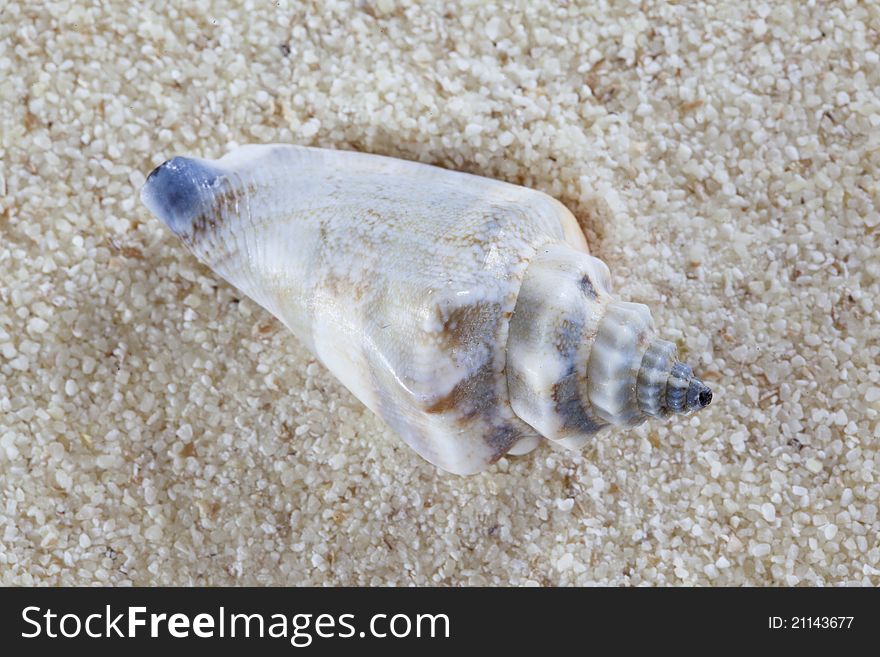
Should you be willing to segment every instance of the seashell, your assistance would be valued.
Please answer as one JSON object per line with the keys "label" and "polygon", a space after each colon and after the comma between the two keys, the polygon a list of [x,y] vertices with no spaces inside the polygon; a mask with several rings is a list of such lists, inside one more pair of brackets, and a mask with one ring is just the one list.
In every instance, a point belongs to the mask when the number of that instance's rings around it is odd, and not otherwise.
{"label": "seashell", "polygon": [[676,355],[675,345],[658,338],[647,306],[618,300],[611,292],[608,267],[590,254],[584,236],[570,211],[544,193],[502,182],[389,157],[286,145],[254,145],[238,148],[217,161],[176,157],[152,171],[140,195],[146,206],[169,226],[199,259],[281,320],[347,388],[429,462],[461,475],[481,471],[504,455],[528,453],[542,438],[576,449],[609,425],[635,426],[647,418],[692,412],[708,405],[713,394]]}

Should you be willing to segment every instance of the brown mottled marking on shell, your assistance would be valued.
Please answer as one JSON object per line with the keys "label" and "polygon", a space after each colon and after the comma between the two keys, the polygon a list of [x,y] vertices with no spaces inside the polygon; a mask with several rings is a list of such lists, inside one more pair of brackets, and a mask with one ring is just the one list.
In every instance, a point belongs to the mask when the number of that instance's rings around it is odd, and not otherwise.
{"label": "brown mottled marking on shell", "polygon": [[486,428],[481,437],[490,446],[493,455],[490,462],[495,462],[505,454],[515,442],[524,436],[524,432],[500,417],[499,406],[509,407],[509,403],[496,395],[493,388],[495,373],[489,363],[472,376],[458,383],[452,391],[425,408],[426,412],[434,414],[439,413],[455,412],[457,416],[454,422],[463,428],[471,427],[470,420],[479,415],[485,420]]}
{"label": "brown mottled marking on shell", "polygon": [[450,309],[443,320],[442,329],[436,334],[445,351],[449,353],[459,362],[474,356],[474,350],[480,351],[485,346],[486,356],[477,370],[462,380],[448,393],[432,402],[425,410],[430,413],[442,413],[457,409],[464,418],[469,419],[479,412],[483,413],[497,402],[494,387],[495,374],[491,357],[494,352],[491,345],[487,343],[487,337],[497,336],[497,328],[503,314],[499,303],[481,301]]}
{"label": "brown mottled marking on shell", "polygon": [[200,242],[209,235],[215,233],[219,225],[217,218],[217,213],[210,211],[214,208],[210,208],[208,212],[200,213],[191,223],[192,228],[190,232],[181,235],[181,239],[189,246],[192,247]]}
{"label": "brown mottled marking on shell", "polygon": [[584,274],[580,279],[578,285],[579,288],[584,294],[588,299],[597,299],[597,293],[595,288],[591,280],[587,274]]}
{"label": "brown mottled marking on shell", "polygon": [[[192,221],[192,229],[190,233],[180,235],[184,242],[191,248],[202,240],[215,236],[224,223],[226,217],[235,215],[238,204],[250,194],[255,194],[258,188],[253,184],[248,184],[243,186],[234,184],[227,177],[221,181],[221,189],[212,194],[212,201],[205,211],[198,214]],[[226,253],[227,257],[235,256],[237,248]],[[231,245],[227,242],[227,248]]]}
{"label": "brown mottled marking on shell", "polygon": [[497,402],[497,397],[494,392],[494,382],[495,374],[491,363],[485,363],[473,374],[457,383],[450,392],[438,398],[425,407],[425,411],[433,414],[457,411],[463,420],[469,420],[478,414],[489,415],[492,408]]}
{"label": "brown mottled marking on shell", "polygon": [[349,277],[336,275],[330,268],[320,281],[320,287],[330,294],[336,297],[343,298],[350,294],[350,299],[359,304],[370,291],[370,286],[372,282],[367,280],[353,280]]}
{"label": "brown mottled marking on shell", "polygon": [[483,440],[489,445],[492,450],[492,455],[489,462],[494,463],[507,454],[513,445],[526,436],[525,432],[508,424],[504,424],[500,426],[493,427],[493,431],[488,434],[483,436]]}
{"label": "brown mottled marking on shell", "polygon": [[458,359],[465,359],[485,348],[486,358],[477,370],[457,383],[450,392],[436,399],[424,408],[427,413],[436,414],[454,412],[457,416],[454,421],[463,428],[471,426],[474,418],[481,415],[487,427],[481,437],[490,446],[492,453],[491,463],[497,461],[524,435],[523,431],[501,417],[500,407],[509,408],[509,402],[499,397],[496,388],[497,373],[492,359],[495,351],[486,341],[487,336],[497,335],[499,323],[509,320],[512,313],[503,311],[499,303],[477,302],[453,308],[449,311],[438,335],[448,352]]}
{"label": "brown mottled marking on shell", "polygon": [[583,322],[582,318],[575,318],[569,316],[560,319],[557,323],[557,329],[553,344],[557,352],[569,361],[572,359],[571,354],[575,350],[580,341],[580,337],[583,327]]}
{"label": "brown mottled marking on shell", "polygon": [[579,388],[577,372],[572,371],[553,386],[551,393],[558,413],[563,419],[563,428],[567,434],[588,433],[594,433],[608,424],[591,417],[584,412],[584,403]]}
{"label": "brown mottled marking on shell", "polygon": [[493,328],[492,335],[497,334],[497,327],[503,314],[499,303],[480,302],[452,308],[443,320],[443,326],[439,334],[440,339],[457,358],[463,356],[462,350],[474,347],[478,340],[485,343],[487,334]]}
{"label": "brown mottled marking on shell", "polygon": [[558,331],[553,344],[565,362],[571,363],[570,368],[560,380],[552,386],[551,393],[557,412],[563,420],[563,428],[568,434],[582,432],[594,433],[607,424],[586,414],[584,401],[579,383],[580,379],[585,376],[586,368],[584,363],[580,363],[582,372],[577,371],[577,354],[584,337],[584,319],[582,312],[580,317],[568,317],[558,322]]}

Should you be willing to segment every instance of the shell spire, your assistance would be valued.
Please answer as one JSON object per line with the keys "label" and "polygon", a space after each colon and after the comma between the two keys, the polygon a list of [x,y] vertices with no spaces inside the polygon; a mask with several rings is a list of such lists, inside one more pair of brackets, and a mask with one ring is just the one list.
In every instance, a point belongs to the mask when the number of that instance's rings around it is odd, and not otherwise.
{"label": "shell spire", "polygon": [[678,361],[675,344],[658,338],[650,312],[646,305],[620,301],[611,294],[608,269],[603,262],[561,243],[544,247],[531,262],[519,294],[516,312],[512,318],[508,351],[508,378],[514,411],[542,435],[572,449],[582,446],[588,437],[610,425],[635,426],[650,417],[662,417],[699,410],[711,403],[712,391],[694,375],[690,367]]}

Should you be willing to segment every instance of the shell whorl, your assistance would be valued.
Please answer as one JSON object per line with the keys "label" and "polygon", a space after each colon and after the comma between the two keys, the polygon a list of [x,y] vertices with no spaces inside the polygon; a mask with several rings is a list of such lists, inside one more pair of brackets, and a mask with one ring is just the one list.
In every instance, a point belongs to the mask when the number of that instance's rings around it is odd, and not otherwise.
{"label": "shell whorl", "polygon": [[579,448],[593,434],[610,425],[635,426],[649,417],[665,417],[678,413],[689,413],[709,405],[712,391],[694,375],[690,367],[678,361],[674,344],[657,338],[649,309],[644,305],[619,301],[611,295],[607,267],[599,260],[561,243],[546,245],[529,264],[511,324],[508,348],[508,380],[512,407],[518,416],[546,437],[568,447]]}

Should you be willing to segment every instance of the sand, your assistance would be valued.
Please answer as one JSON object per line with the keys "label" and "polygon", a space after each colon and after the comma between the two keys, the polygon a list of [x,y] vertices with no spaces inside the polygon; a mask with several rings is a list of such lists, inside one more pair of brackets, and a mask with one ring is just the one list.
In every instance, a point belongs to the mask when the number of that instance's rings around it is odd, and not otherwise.
{"label": "sand", "polygon": [[[880,158],[880,6],[877,2],[761,2],[697,3],[515,2],[502,9],[483,2],[205,2],[156,9],[144,2],[5,3],[0,12],[0,579],[3,584],[548,585],[880,585],[880,328],[880,212],[877,187]],[[582,221],[594,253],[607,262],[620,297],[650,305],[662,336],[684,346],[688,360],[715,390],[715,402],[698,415],[600,435],[582,454],[543,446],[528,456],[507,458],[472,478],[444,474],[419,458],[324,370],[272,317],[200,264],[137,200],[147,172],[174,154],[217,157],[239,143],[282,142],[352,149],[419,160],[532,186],[556,196]]]}

